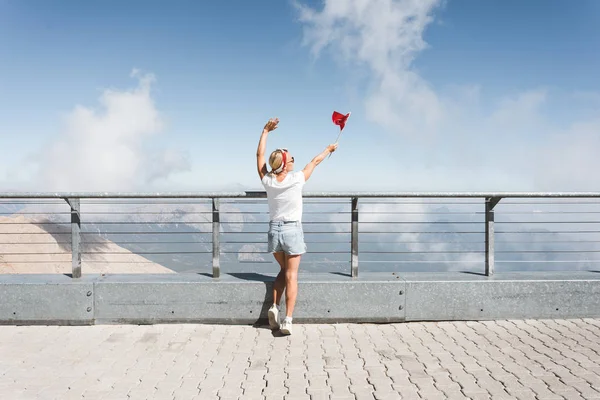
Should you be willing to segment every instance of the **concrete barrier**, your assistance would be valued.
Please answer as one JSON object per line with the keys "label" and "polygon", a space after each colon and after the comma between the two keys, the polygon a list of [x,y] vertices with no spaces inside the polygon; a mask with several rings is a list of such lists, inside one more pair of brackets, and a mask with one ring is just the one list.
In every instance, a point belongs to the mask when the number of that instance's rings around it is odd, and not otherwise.
{"label": "concrete barrier", "polygon": [[[357,278],[334,274],[300,274],[299,295],[294,318],[298,322],[379,322],[560,318],[600,318],[600,273],[590,272],[545,272],[497,274],[491,277],[468,273],[363,273]],[[86,275],[76,280],[64,275],[0,275],[0,324],[88,324],[125,323],[142,324],[165,323],[209,323],[250,324],[264,321],[272,300],[272,275],[248,273],[244,274],[223,274],[218,280],[202,274],[120,275]]]}
{"label": "concrete barrier", "polygon": [[2,274],[0,278],[0,324],[12,324],[16,325],[31,324],[85,325],[94,323],[94,285],[92,281],[74,280],[67,276],[58,274],[52,275],[40,275],[34,274],[12,275]]}

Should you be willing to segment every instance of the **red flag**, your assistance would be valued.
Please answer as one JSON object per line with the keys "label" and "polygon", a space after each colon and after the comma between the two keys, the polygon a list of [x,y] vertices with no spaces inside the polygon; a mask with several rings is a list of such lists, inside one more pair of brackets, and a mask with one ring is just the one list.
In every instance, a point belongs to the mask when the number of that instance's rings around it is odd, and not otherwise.
{"label": "red flag", "polygon": [[344,115],[336,111],[334,111],[332,116],[332,120],[334,124],[340,126],[340,132],[344,129],[346,122],[349,117],[351,113]]}

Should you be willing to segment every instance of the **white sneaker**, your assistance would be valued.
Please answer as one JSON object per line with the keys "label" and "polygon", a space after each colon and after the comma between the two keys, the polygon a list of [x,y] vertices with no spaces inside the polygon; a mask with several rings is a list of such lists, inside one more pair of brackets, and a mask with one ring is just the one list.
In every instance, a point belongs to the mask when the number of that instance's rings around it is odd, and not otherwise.
{"label": "white sneaker", "polygon": [[280,328],[281,333],[285,335],[291,335],[292,333],[292,321],[291,321],[286,318],[285,318]]}
{"label": "white sneaker", "polygon": [[269,325],[271,329],[277,329],[280,327],[279,318],[279,311],[276,305],[274,303],[268,311],[268,315]]}

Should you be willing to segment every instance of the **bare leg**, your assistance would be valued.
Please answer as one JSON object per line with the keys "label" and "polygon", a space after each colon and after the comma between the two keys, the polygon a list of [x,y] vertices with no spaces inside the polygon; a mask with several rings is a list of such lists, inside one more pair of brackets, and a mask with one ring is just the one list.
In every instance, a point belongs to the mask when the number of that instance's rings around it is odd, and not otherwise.
{"label": "bare leg", "polygon": [[286,286],[285,273],[285,266],[286,258],[284,252],[277,252],[273,253],[275,258],[280,266],[280,271],[278,274],[273,286],[273,298],[275,304],[280,305],[283,292]]}
{"label": "bare leg", "polygon": [[286,316],[291,317],[294,310],[295,305],[297,296],[298,286],[297,278],[299,266],[300,265],[301,255],[293,255],[295,256],[288,255],[286,260],[285,267],[286,298]]}

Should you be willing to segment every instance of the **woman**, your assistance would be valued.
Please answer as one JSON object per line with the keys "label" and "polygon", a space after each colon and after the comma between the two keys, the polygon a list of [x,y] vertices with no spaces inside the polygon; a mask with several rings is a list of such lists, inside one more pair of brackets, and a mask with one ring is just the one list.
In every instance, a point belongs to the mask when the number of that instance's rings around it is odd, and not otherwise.
{"label": "woman", "polygon": [[[306,247],[301,223],[302,213],[302,189],[305,183],[310,177],[315,167],[324,160],[326,156],[335,151],[338,147],[337,143],[330,145],[309,163],[305,167],[302,171],[294,172],[294,157],[285,149],[278,149],[272,152],[269,158],[271,172],[267,171],[266,161],[264,156],[268,134],[277,128],[278,118],[269,119],[263,130],[257,150],[257,166],[259,175],[267,194],[270,217],[270,223],[268,235],[268,251],[272,253],[280,266],[280,271],[274,283],[273,290],[274,303],[268,312],[270,328],[275,329],[279,328],[283,334],[288,335],[292,334],[292,317],[297,295],[297,275],[301,257],[306,251]],[[279,306],[284,288],[286,292],[286,317],[280,326],[279,319]]]}

